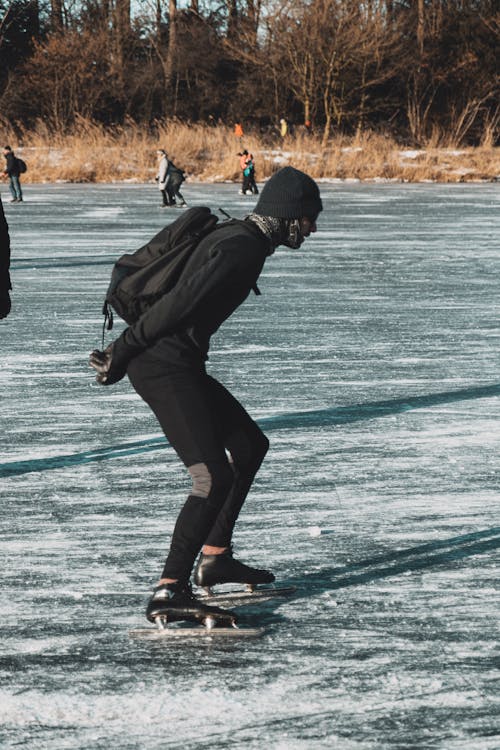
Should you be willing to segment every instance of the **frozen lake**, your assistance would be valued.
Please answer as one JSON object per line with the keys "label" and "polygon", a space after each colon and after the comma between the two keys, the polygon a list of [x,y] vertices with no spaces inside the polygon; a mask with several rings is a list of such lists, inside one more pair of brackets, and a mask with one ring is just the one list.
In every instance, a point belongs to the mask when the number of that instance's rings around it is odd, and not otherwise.
{"label": "frozen lake", "polygon": [[[498,635],[500,344],[500,188],[495,185],[355,185],[324,183],[319,231],[299,252],[281,248],[267,262],[259,283],[262,297],[251,296],[213,341],[210,370],[239,397],[270,437],[271,448],[240,519],[234,541],[240,559],[273,569],[280,583],[298,586],[295,598],[239,610],[244,623],[266,625],[265,637],[250,641],[143,642],[129,639],[128,629],[143,626],[145,601],[160,571],[175,516],[189,488],[187,476],[150,413],[126,380],[108,389],[96,385],[87,363],[88,351],[100,345],[102,301],[114,258],[138,247],[178,214],[160,209],[155,185],[27,185],[23,206],[10,206],[5,186],[3,196],[12,239],[13,313],[0,323],[2,416],[1,486],[2,528],[0,747],[43,750],[201,750],[208,747],[254,750],[381,749],[499,750],[500,745]],[[183,192],[191,205],[210,205],[242,218],[254,204],[233,185],[212,186],[187,183]]]}

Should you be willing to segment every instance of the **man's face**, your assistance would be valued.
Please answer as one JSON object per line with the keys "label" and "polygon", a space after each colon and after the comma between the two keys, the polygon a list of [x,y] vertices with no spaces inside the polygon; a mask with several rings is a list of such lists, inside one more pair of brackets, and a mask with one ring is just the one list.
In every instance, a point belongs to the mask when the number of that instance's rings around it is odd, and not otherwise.
{"label": "man's face", "polygon": [[300,225],[301,233],[305,239],[307,237],[312,233],[317,232],[317,224],[316,226],[317,216],[313,219],[306,217],[302,217],[300,220]]}
{"label": "man's face", "polygon": [[301,217],[303,218],[291,220],[288,226],[288,235],[284,241],[283,239],[283,244],[293,249],[297,249],[300,248],[305,238],[309,236],[312,233],[317,231],[316,222],[317,217],[312,218],[308,217]]}

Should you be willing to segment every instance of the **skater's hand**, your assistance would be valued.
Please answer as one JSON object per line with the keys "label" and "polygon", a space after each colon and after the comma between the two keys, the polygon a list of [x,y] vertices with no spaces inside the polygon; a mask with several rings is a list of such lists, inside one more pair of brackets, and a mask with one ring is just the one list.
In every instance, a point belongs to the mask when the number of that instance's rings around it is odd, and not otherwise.
{"label": "skater's hand", "polygon": [[9,292],[5,290],[5,292],[0,293],[0,319],[6,318],[11,310],[11,302]]}
{"label": "skater's hand", "polygon": [[90,354],[89,365],[97,372],[96,381],[102,385],[110,385],[115,383],[122,379],[126,373],[126,365],[119,365],[113,355],[113,344],[111,344],[103,351],[95,350]]}

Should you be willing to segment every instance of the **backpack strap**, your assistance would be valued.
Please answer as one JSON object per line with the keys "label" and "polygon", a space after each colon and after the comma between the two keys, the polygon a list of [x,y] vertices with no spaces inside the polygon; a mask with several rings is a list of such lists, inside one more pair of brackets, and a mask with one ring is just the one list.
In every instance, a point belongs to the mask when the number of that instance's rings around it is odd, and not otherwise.
{"label": "backpack strap", "polygon": [[104,351],[105,335],[105,330],[111,331],[113,327],[114,322],[114,318],[112,309],[108,302],[104,301],[102,312],[104,318],[102,330],[102,348]]}
{"label": "backpack strap", "polygon": [[[227,217],[227,221],[219,225],[220,228],[224,226],[231,221],[237,224],[244,224],[246,228],[250,228],[254,233],[261,231],[256,227],[255,227],[250,223],[240,219],[236,219],[232,217],[223,209],[220,206],[218,209],[221,213]],[[253,292],[257,296],[261,296],[261,292],[256,282],[252,287]]]}
{"label": "backpack strap", "polygon": [[[238,220],[244,224],[246,228],[250,230],[253,234],[260,238],[262,233],[254,223],[243,220]],[[261,296],[261,292],[256,282],[252,288],[253,291],[256,296]]]}

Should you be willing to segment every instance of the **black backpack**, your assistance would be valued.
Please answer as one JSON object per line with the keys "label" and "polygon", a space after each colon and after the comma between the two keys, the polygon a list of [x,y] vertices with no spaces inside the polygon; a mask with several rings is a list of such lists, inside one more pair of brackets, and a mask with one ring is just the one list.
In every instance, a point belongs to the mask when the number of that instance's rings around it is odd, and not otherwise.
{"label": "black backpack", "polygon": [[183,181],[185,181],[185,172],[179,168],[172,162],[170,160],[168,169],[167,174],[174,176],[181,179]]}
{"label": "black backpack", "polygon": [[22,174],[26,173],[27,169],[27,165],[26,165],[25,161],[18,157],[16,157],[17,168],[18,168],[20,174]]}
{"label": "black backpack", "polygon": [[219,218],[207,207],[192,207],[172,223],[164,228],[145,245],[132,254],[124,254],[114,265],[103,308],[104,319],[103,336],[105,326],[110,331],[113,326],[113,314],[111,307],[126,322],[130,325],[136,322],[151,305],[175,286],[192,252],[203,238],[215,228]]}

